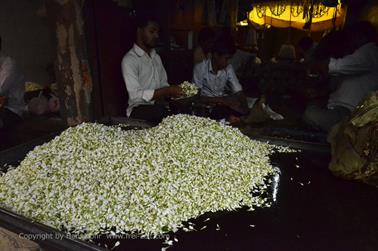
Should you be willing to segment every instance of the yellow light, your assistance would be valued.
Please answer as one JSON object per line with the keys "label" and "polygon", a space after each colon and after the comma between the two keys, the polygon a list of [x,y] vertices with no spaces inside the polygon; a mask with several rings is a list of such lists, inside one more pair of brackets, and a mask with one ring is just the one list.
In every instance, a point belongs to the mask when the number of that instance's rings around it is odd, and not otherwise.
{"label": "yellow light", "polygon": [[364,19],[371,22],[377,29],[378,27],[378,4],[377,4],[373,6],[372,6],[370,10],[369,10],[367,15]]}
{"label": "yellow light", "polygon": [[248,20],[244,20],[239,22],[236,24],[239,26],[248,26]]}
{"label": "yellow light", "polygon": [[[260,26],[270,25],[274,27],[281,28],[288,28],[290,27],[298,29],[302,29],[307,20],[303,16],[303,12],[297,15],[293,15],[291,10],[294,9],[295,10],[301,7],[297,5],[286,5],[281,8],[282,13],[278,15],[273,14],[269,6],[265,6],[265,13],[258,13],[258,8],[254,8],[248,15],[250,21]],[[333,27],[333,19],[336,13],[335,25],[338,27],[342,26],[344,21],[345,9],[340,5],[336,7],[329,7],[328,12],[323,13],[320,17],[313,17],[312,20],[311,31],[322,31],[330,29]]]}

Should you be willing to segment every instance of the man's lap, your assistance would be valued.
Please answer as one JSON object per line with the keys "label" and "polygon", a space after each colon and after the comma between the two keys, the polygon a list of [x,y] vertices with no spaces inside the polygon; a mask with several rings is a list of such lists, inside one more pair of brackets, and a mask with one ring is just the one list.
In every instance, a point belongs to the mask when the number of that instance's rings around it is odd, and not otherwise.
{"label": "man's lap", "polygon": [[156,124],[160,123],[162,119],[170,115],[170,114],[167,108],[163,105],[158,104],[155,104],[151,105],[141,105],[133,108],[133,110],[130,115],[130,118],[132,118],[144,120],[149,121],[155,124]]}
{"label": "man's lap", "polygon": [[333,109],[322,108],[318,106],[313,105],[307,107],[304,113],[303,120],[308,124],[319,129],[326,131],[330,130],[334,125],[338,123],[342,120],[350,115],[350,111],[346,108],[342,107],[336,107]]}

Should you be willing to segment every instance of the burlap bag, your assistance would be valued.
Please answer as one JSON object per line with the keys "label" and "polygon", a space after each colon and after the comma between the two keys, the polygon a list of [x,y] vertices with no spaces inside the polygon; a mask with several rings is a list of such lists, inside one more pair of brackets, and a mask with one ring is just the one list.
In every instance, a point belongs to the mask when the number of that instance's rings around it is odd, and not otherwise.
{"label": "burlap bag", "polygon": [[329,168],[334,175],[345,179],[360,181],[378,187],[378,92],[374,92],[365,99],[362,103],[352,114],[350,120],[341,123],[333,128],[329,135],[328,140],[331,144],[332,154],[332,159]]}

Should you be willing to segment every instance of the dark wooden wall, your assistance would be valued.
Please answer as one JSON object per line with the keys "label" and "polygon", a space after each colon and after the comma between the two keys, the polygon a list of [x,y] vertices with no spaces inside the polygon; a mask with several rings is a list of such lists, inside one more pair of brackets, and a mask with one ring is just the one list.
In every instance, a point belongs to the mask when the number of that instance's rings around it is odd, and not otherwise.
{"label": "dark wooden wall", "polygon": [[121,60],[128,50],[132,47],[135,35],[133,20],[128,9],[119,6],[114,1],[108,0],[87,0],[85,10],[88,44],[92,63],[92,67],[95,81],[94,93],[95,113],[97,119],[103,116],[125,116],[128,98],[126,88],[122,77],[121,66]]}
{"label": "dark wooden wall", "polygon": [[[153,12],[160,21],[161,29],[160,35],[161,45],[161,54],[166,55],[169,50],[170,14],[170,0],[160,1],[154,1],[140,0],[136,1],[133,10],[122,7],[112,0],[86,0],[86,4],[84,10],[88,42],[88,46],[92,63],[92,69],[95,81],[93,93],[94,99],[95,118],[100,118],[104,116],[125,116],[128,98],[125,84],[122,77],[121,66],[121,62],[123,57],[132,46],[135,40],[135,27],[134,14],[147,11]],[[165,56],[164,64],[169,60],[169,56]]]}

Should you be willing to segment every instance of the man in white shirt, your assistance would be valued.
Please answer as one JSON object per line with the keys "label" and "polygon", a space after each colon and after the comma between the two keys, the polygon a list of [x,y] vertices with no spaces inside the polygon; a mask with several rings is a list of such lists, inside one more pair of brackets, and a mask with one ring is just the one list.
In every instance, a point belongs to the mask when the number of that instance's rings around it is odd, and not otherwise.
{"label": "man in white shirt", "polygon": [[309,106],[306,110],[304,116],[304,121],[311,125],[327,131],[334,125],[350,115],[350,113],[354,111],[357,106],[369,93],[378,89],[378,48],[375,42],[376,36],[375,29],[369,22],[360,22],[347,27],[345,31],[349,40],[346,47],[348,55],[338,59],[332,58],[323,65],[323,70],[332,76],[338,77],[342,77],[342,81],[336,90],[330,95],[326,109],[315,106]]}
{"label": "man in white shirt", "polygon": [[[24,96],[25,89],[25,85],[24,76],[18,68],[14,60],[8,56],[4,56],[0,54],[0,129],[6,129],[10,128],[20,121],[22,116],[25,109]],[[1,51],[1,46],[2,42],[0,36],[0,53]]]}
{"label": "man in white shirt", "polygon": [[165,98],[182,96],[182,89],[178,86],[170,86],[167,81],[167,75],[162,63],[160,56],[156,52],[154,48],[159,36],[159,26],[154,18],[145,16],[137,17],[137,36],[136,41],[133,47],[124,57],[121,64],[123,76],[125,82],[129,97],[127,112],[127,116],[138,119],[146,120],[156,124],[160,122],[165,116],[169,115],[168,110],[162,105],[154,103]]}
{"label": "man in white shirt", "polygon": [[227,118],[231,115],[238,116],[248,113],[248,109],[246,99],[243,93],[242,88],[232,66],[229,62],[235,52],[235,46],[231,38],[225,37],[220,37],[214,44],[211,58],[203,61],[194,67],[193,78],[193,82],[197,87],[201,89],[201,101],[208,104],[215,106],[211,115],[212,119],[218,119]]}

